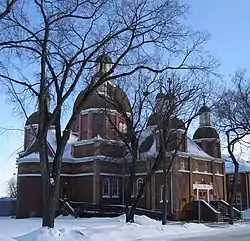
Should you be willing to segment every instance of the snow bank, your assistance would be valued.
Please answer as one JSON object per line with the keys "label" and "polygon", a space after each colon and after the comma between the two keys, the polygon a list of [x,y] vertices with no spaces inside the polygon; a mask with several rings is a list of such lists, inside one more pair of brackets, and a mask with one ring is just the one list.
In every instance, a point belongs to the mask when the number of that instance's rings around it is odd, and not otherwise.
{"label": "snow bank", "polygon": [[41,228],[36,230],[22,236],[15,238],[18,241],[58,241],[56,240],[65,241],[77,241],[84,240],[83,238],[84,234],[77,230],[57,229]]}
{"label": "snow bank", "polygon": [[166,225],[162,226],[160,221],[153,220],[145,216],[135,216],[135,223],[125,223],[125,215],[114,218],[86,218],[76,219],[68,217],[60,217],[55,220],[55,229],[40,228],[41,223],[41,219],[34,218],[19,220],[21,219],[0,218],[0,232],[3,237],[0,236],[0,241],[74,241],[124,241],[147,240],[153,241],[166,240],[170,241],[179,238],[189,237],[214,232],[221,232],[222,229],[214,228],[209,227],[203,224],[199,224],[178,222],[170,222]]}

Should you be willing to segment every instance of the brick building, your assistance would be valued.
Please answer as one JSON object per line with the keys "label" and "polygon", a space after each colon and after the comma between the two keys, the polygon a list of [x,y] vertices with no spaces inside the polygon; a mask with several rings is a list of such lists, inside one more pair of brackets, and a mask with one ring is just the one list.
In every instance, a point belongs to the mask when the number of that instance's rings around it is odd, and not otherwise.
{"label": "brick building", "polygon": [[[123,108],[126,112],[131,113],[131,105],[125,92],[111,82],[107,82],[88,98],[86,102],[81,105],[81,112],[75,124],[63,156],[60,184],[60,197],[75,201],[81,201],[102,204],[124,204],[124,191],[128,175],[128,169],[124,160],[126,149],[124,143],[120,140],[117,132],[113,127],[114,122],[119,131],[127,132],[126,121],[115,107],[114,103],[118,103],[119,108]],[[171,171],[168,176],[167,201],[169,217],[176,220],[190,219],[189,214],[192,209],[192,203],[201,199],[209,206],[209,202],[213,200],[226,199],[225,165],[221,158],[219,136],[215,129],[211,126],[209,109],[205,105],[201,108],[200,125],[192,139],[185,135],[185,126],[182,120],[176,117],[171,119],[171,128],[175,130],[173,135],[176,140],[182,140],[182,144],[178,147]],[[18,165],[18,182],[17,217],[42,216],[41,179],[39,157],[35,135],[38,125],[38,113],[36,112],[27,119],[25,127],[24,148],[17,161]],[[152,114],[143,133],[141,142],[148,142],[141,158],[138,162],[134,187],[135,196],[143,180],[153,163],[158,150],[157,129],[156,122],[158,114]],[[141,207],[154,210],[162,208],[162,196],[163,174],[161,166],[152,177],[140,204]],[[91,81],[98,81],[99,76],[110,69],[112,62],[108,55],[103,54],[97,59],[98,67],[97,73]],[[52,124],[47,139],[49,150],[49,157],[53,158],[56,149],[55,132]],[[160,94],[156,97],[156,104],[169,98],[168,94]],[[83,89],[76,100],[75,104],[79,105],[80,98],[84,91]],[[166,162],[172,157],[168,156]]]}
{"label": "brick building", "polygon": [[[236,183],[236,192],[234,204],[234,207],[238,209],[239,210],[244,210],[249,208],[250,206],[249,202],[250,194],[250,162],[248,156],[238,155],[236,155],[237,160],[239,164],[239,171]],[[223,159],[225,160],[226,170],[227,194],[231,193],[230,192],[230,188],[233,180],[234,172],[234,167],[233,163],[231,159],[228,155],[223,155]]]}

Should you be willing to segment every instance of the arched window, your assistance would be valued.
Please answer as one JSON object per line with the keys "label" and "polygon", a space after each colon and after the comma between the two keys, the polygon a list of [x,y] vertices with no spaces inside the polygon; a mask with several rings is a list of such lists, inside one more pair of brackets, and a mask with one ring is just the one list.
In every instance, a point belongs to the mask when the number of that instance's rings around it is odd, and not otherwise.
{"label": "arched window", "polygon": [[103,197],[110,197],[110,183],[109,179],[104,179],[103,182]]}
{"label": "arched window", "polygon": [[137,196],[139,192],[143,183],[143,179],[142,178],[138,178],[137,181]]}
{"label": "arched window", "polygon": [[116,179],[115,178],[112,182],[112,192],[111,193],[112,197],[118,197],[119,195],[119,181]]}
{"label": "arched window", "polygon": [[185,164],[184,160],[181,160],[180,165],[180,170],[185,170]]}

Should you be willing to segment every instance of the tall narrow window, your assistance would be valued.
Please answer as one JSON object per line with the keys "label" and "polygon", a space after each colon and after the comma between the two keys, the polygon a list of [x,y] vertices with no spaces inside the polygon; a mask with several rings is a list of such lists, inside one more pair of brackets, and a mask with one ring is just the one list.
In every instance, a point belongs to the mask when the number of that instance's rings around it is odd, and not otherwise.
{"label": "tall narrow window", "polygon": [[37,137],[37,133],[38,131],[37,127],[31,125],[30,130],[30,144],[33,144],[35,141]]}
{"label": "tall narrow window", "polygon": [[185,164],[184,160],[181,160],[180,165],[180,170],[185,170]]}
{"label": "tall narrow window", "polygon": [[164,185],[163,187],[163,184],[160,188],[160,203],[164,202],[163,201]]}
{"label": "tall narrow window", "polygon": [[137,179],[137,196],[139,192],[143,183],[143,179],[142,178],[138,178],[140,179]]}
{"label": "tall narrow window", "polygon": [[108,179],[104,179],[103,182],[103,197],[109,197],[110,195],[110,181]]}
{"label": "tall narrow window", "polygon": [[207,163],[204,163],[204,172],[208,172],[208,167]]}
{"label": "tall narrow window", "polygon": [[[164,186],[163,184],[160,188],[160,203],[162,203],[164,199]],[[168,202],[167,198],[166,197],[166,202]],[[167,189],[166,187],[166,191],[167,193]],[[167,196],[169,195],[167,194],[166,194]]]}
{"label": "tall narrow window", "polygon": [[112,197],[118,197],[119,195],[119,181],[116,179],[115,178],[112,182],[112,192],[111,193]]}

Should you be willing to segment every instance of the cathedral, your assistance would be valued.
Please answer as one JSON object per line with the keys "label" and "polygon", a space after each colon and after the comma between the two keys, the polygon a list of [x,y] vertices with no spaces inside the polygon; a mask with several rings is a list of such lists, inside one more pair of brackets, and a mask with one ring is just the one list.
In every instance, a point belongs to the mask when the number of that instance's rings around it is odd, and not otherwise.
{"label": "cathedral", "polygon": [[[127,133],[127,124],[125,118],[115,106],[120,106],[126,113],[131,114],[131,105],[126,93],[112,82],[108,81],[98,88],[96,92],[92,93],[84,103],[79,103],[85,90],[79,93],[74,104],[81,107],[81,111],[75,123],[69,140],[66,145],[62,161],[60,184],[60,198],[78,202],[86,202],[100,204],[124,204],[124,192],[129,174],[124,157],[126,150],[124,143],[119,137],[117,129],[121,132]],[[221,200],[226,201],[225,165],[221,157],[220,137],[211,124],[210,117],[210,110],[205,104],[200,108],[199,125],[192,138],[187,136],[184,123],[179,117],[173,117],[170,121],[170,129],[174,130],[173,134],[176,140],[183,140],[176,151],[176,155],[167,179],[167,200],[168,217],[173,220],[191,220],[195,201],[202,200],[204,207],[208,208],[208,212],[215,212],[211,202]],[[38,216],[42,216],[42,198],[41,179],[38,147],[35,136],[38,125],[38,112],[34,112],[25,122],[24,147],[17,160],[18,172],[17,218],[22,218]],[[149,171],[159,150],[159,142],[157,136],[157,113],[153,113],[148,120],[140,142],[150,140],[143,150],[142,158],[138,161],[136,170],[133,195],[135,197],[145,177]],[[163,170],[160,166],[151,177],[139,206],[149,210],[161,210],[163,201]],[[91,81],[98,81],[99,75],[111,69],[112,61],[108,55],[103,54],[97,58],[97,70]],[[52,162],[56,149],[55,131],[52,123],[47,138],[49,158]],[[170,99],[169,94],[159,93],[156,97],[156,103]],[[112,127],[115,122],[116,128]],[[167,154],[167,159],[171,158]]]}

